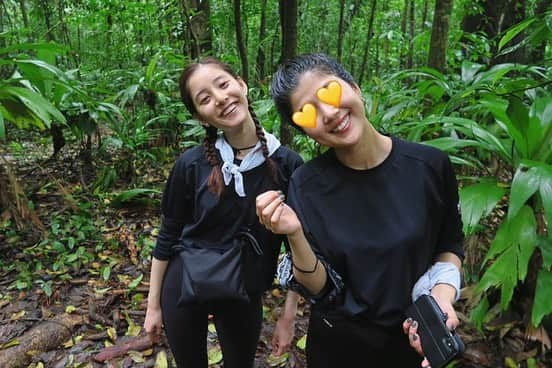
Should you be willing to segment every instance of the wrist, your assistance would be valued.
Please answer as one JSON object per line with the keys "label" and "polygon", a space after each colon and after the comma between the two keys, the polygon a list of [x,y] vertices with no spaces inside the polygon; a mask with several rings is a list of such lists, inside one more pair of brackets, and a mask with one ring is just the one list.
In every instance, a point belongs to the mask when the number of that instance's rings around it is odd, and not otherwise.
{"label": "wrist", "polygon": [[452,304],[456,301],[456,288],[452,285],[444,283],[437,283],[431,290],[431,295],[439,299],[445,301],[449,301],[451,305]]}

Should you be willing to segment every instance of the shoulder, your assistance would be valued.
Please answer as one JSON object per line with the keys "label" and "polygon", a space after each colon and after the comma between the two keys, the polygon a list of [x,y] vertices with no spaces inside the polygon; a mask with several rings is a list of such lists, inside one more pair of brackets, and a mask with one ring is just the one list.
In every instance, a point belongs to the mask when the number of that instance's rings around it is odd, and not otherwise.
{"label": "shoulder", "polygon": [[184,173],[188,168],[197,164],[202,164],[205,160],[203,145],[199,145],[192,148],[188,149],[181,154],[180,155],[175,163],[174,170],[179,173]]}
{"label": "shoulder", "polygon": [[416,163],[424,166],[433,171],[441,171],[444,167],[449,166],[449,158],[446,153],[439,149],[425,144],[406,141],[396,137],[393,137],[393,142],[399,158],[410,163]]}
{"label": "shoulder", "polygon": [[330,149],[324,153],[317,157],[303,164],[303,165],[296,169],[292,176],[292,180],[296,186],[301,186],[322,175],[324,175],[325,171],[331,169],[332,163],[334,160],[333,150]]}
{"label": "shoulder", "polygon": [[275,151],[271,157],[279,163],[290,163],[298,166],[297,163],[302,165],[303,160],[299,154],[291,149],[282,145]]}

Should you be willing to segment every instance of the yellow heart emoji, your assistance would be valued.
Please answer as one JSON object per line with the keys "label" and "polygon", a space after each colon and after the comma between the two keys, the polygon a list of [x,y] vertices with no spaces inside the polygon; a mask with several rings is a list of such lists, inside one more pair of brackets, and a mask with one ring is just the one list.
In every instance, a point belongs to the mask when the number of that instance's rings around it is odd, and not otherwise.
{"label": "yellow heart emoji", "polygon": [[328,84],[327,88],[322,88],[318,89],[317,94],[318,99],[324,103],[337,107],[341,106],[340,105],[341,95],[341,85],[337,81],[333,81]]}
{"label": "yellow heart emoji", "polygon": [[311,104],[305,104],[302,109],[302,111],[293,113],[292,120],[298,125],[305,128],[312,128],[316,127],[316,108]]}

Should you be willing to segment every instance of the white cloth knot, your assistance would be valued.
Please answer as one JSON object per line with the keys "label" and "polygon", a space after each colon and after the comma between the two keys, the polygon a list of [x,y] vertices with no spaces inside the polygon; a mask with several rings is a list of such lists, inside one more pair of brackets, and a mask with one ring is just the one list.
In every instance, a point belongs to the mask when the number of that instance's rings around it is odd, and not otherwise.
{"label": "white cloth knot", "polygon": [[[262,146],[260,141],[256,144],[254,148],[245,155],[239,166],[234,163],[234,153],[232,148],[221,133],[215,143],[215,147],[219,150],[223,163],[221,169],[225,185],[228,186],[233,178],[234,180],[234,191],[241,197],[245,197],[246,195],[244,188],[244,184],[242,172],[248,171],[264,163],[265,159],[262,150]],[[278,139],[271,134],[263,130],[267,142],[268,156],[271,156],[281,145]]]}

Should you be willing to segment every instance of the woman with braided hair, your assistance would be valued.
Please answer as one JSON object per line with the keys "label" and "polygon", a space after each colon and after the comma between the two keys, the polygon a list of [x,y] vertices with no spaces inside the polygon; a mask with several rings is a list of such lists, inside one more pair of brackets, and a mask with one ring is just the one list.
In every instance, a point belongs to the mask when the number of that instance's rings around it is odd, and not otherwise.
{"label": "woman with braided hair", "polygon": [[[303,162],[298,154],[282,146],[274,136],[264,131],[247,98],[247,84],[233,72],[230,67],[214,58],[207,58],[190,65],[183,71],[179,83],[182,100],[191,114],[206,130],[204,144],[185,151],[178,159],[165,186],[162,203],[162,221],[152,260],[148,304],[144,326],[149,336],[157,342],[163,326],[178,367],[206,368],[208,363],[206,344],[208,315],[213,316],[226,368],[244,368],[253,366],[262,323],[262,294],[272,285],[280,247],[285,238],[269,231],[260,224],[255,213],[255,197],[267,190],[276,190],[285,193],[291,173]],[[183,268],[181,257],[175,257],[175,247],[186,241],[225,242],[244,229],[254,236],[262,249],[260,258],[253,259],[243,252],[244,284],[250,301],[221,300],[217,302],[189,304],[178,306]],[[283,312],[276,324],[272,341],[274,355],[280,355],[288,349],[292,340],[298,295],[289,291]]]}

